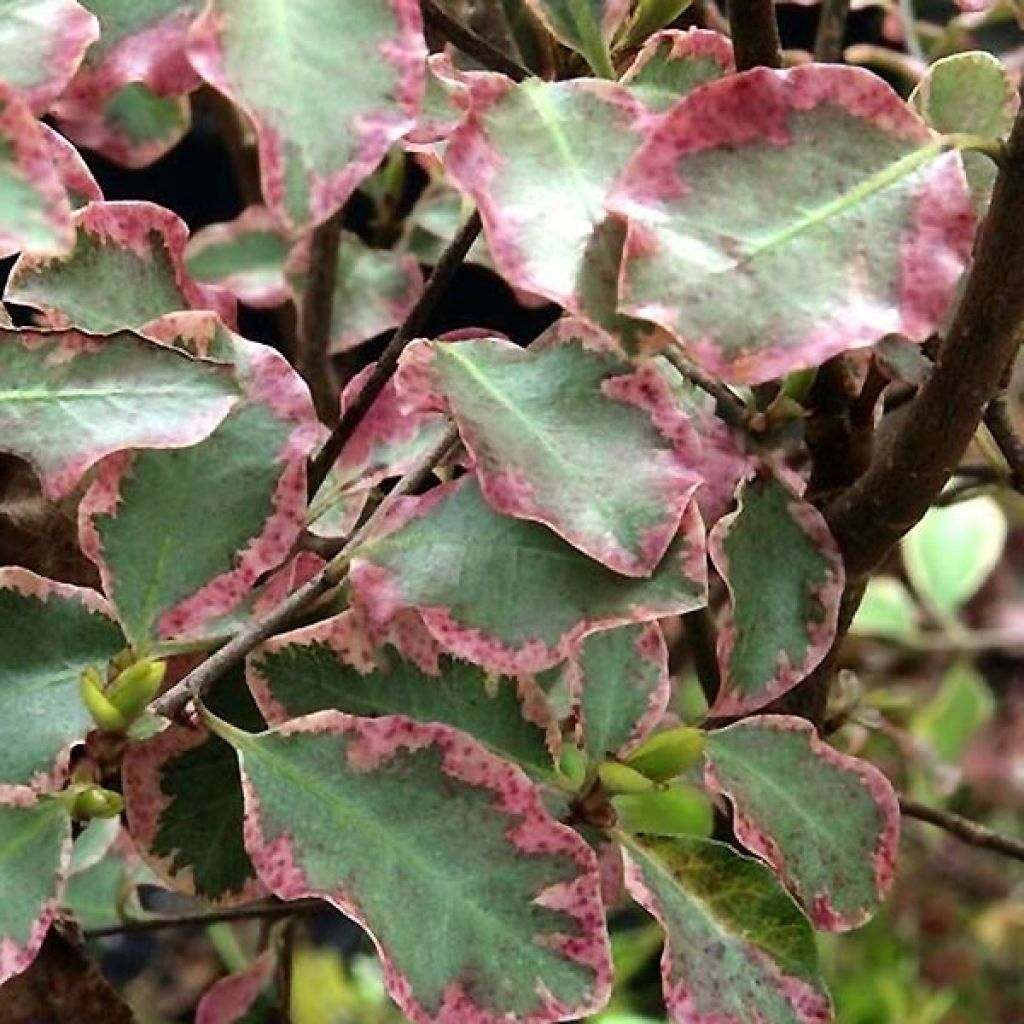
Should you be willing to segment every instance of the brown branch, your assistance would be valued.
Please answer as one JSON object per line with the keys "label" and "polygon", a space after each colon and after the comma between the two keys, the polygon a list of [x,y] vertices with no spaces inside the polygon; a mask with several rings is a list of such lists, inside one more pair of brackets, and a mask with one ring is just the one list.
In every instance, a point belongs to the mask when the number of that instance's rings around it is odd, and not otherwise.
{"label": "brown branch", "polygon": [[962,816],[951,812],[929,806],[904,796],[900,796],[899,801],[901,811],[904,816],[916,819],[943,829],[967,844],[997,852],[1018,860],[1024,861],[1024,841],[1013,837],[998,833],[987,827]]}
{"label": "brown branch", "polygon": [[741,399],[727,386],[705,371],[676,348],[670,345],[662,352],[665,357],[685,379],[714,398],[716,402],[716,412],[722,420],[735,429],[746,430],[749,425],[750,411]]}
{"label": "brown branch", "polygon": [[782,67],[782,52],[774,5],[774,0],[729,0],[729,19],[737,69],[742,71],[759,66],[778,68]]}
{"label": "brown branch", "polygon": [[474,59],[485,68],[503,73],[516,81],[521,81],[531,76],[530,70],[522,65],[484,38],[451,16],[434,0],[421,0],[421,7],[425,23],[442,34],[459,49]]}
{"label": "brown branch", "polygon": [[352,536],[339,554],[323,569],[264,616],[247,626],[150,705],[150,711],[171,718],[178,716],[190,700],[201,696],[211,684],[244,659],[255,647],[283,629],[307,606],[337,585],[347,574],[350,554],[361,545],[383,520],[397,499],[418,489],[457,440],[457,429],[453,426],[424,454]]}
{"label": "brown branch", "polygon": [[931,373],[911,403],[903,427],[884,440],[864,475],[826,507],[826,517],[844,555],[849,580],[863,578],[875,568],[899,539],[922,517],[955,471],[1017,351],[1024,319],[1024,115],[1018,115],[1000,168],[987,217],[981,226],[962,299]]}
{"label": "brown branch", "polygon": [[842,48],[850,5],[850,0],[822,0],[814,47],[815,61],[833,63],[842,61]]}
{"label": "brown branch", "polygon": [[1008,396],[1004,390],[991,399],[984,415],[984,421],[996,445],[1005,459],[1010,471],[1010,483],[1016,490],[1024,491],[1024,439],[1016,431],[1010,411]]}
{"label": "brown branch", "polygon": [[343,212],[339,210],[314,230],[310,241],[308,271],[302,298],[294,358],[295,368],[309,386],[319,418],[330,425],[338,419],[338,384],[333,369],[329,352]]}
{"label": "brown branch", "polygon": [[386,348],[359,394],[341,417],[328,439],[312,461],[309,472],[309,494],[315,494],[358,425],[395,371],[400,356],[409,343],[421,333],[431,313],[480,232],[482,223],[478,212],[474,212],[439,258],[418,300]]}

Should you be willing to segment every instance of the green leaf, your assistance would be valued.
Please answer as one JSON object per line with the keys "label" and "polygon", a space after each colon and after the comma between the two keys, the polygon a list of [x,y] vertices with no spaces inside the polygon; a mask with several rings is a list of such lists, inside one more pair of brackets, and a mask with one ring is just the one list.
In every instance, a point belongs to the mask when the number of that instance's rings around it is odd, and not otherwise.
{"label": "green leaf", "polygon": [[[136,652],[146,651],[155,640],[206,635],[212,625],[239,606],[259,578],[286,560],[303,527],[306,502],[306,458],[318,444],[320,431],[306,385],[278,352],[215,327],[214,339],[199,351],[234,363],[244,396],[214,432],[200,443],[179,451],[123,452],[104,462],[81,503],[79,519],[82,550],[99,568],[104,587]],[[197,324],[201,331],[204,317],[192,315],[150,325],[153,334],[181,344]]]}
{"label": "green leaf", "polygon": [[[194,895],[215,906],[250,902],[267,894],[243,845],[243,802],[236,757],[230,745],[205,728],[172,724],[151,740],[129,747],[122,763],[122,779],[128,825],[138,853],[159,878],[175,890]],[[262,729],[262,720],[251,700],[240,670],[222,679],[208,697],[208,706],[223,717],[250,729]]]}
{"label": "green leaf", "polygon": [[79,674],[90,665],[104,671],[109,660],[124,647],[124,641],[105,601],[94,591],[48,580],[20,568],[0,568],[0,788],[10,784],[52,787],[60,784],[67,769],[71,744],[84,738],[93,723],[79,696]]}
{"label": "green leaf", "polygon": [[138,859],[128,834],[116,819],[94,822],[88,827],[91,831],[98,824],[113,827],[114,841],[98,861],[80,869],[75,864],[84,835],[76,840],[72,862],[72,870],[61,901],[62,910],[74,915],[79,926],[84,929],[112,927],[119,925],[126,919],[140,919],[146,916],[138,899],[138,887],[143,884],[159,884],[159,880]]}
{"label": "green leaf", "polygon": [[[583,1016],[599,1008],[607,998],[610,978],[609,953],[595,855],[576,833],[547,816],[537,791],[521,772],[490,754],[470,738],[446,726],[417,724],[400,716],[369,720],[323,711],[259,736],[225,732],[240,754],[245,787],[248,849],[265,884],[283,900],[319,895],[368,928],[383,959],[388,991],[415,1024],[459,1020],[515,1020],[535,1024]],[[426,942],[422,924],[427,921],[444,921]]]}
{"label": "green leaf", "polygon": [[972,245],[974,217],[961,163],[883,80],[859,68],[813,64],[780,71],[759,68],[726,77],[695,90],[662,117],[617,185],[608,207],[629,222],[619,294],[621,312],[656,323],[673,334],[706,369],[732,383],[758,383],[818,364],[844,350],[871,345],[886,333],[899,332],[918,342],[928,336],[946,313]]}
{"label": "green leaf", "polygon": [[193,235],[186,248],[186,265],[190,274],[198,281],[223,287],[244,304],[257,308],[275,307],[286,301],[290,295],[285,276],[284,267],[290,248],[289,239],[264,206],[249,206],[235,219],[226,223],[210,225]]}
{"label": "green leaf", "polygon": [[617,50],[640,44],[672,22],[690,6],[693,0],[637,0],[633,14],[616,45]]}
{"label": "green leaf", "polygon": [[281,222],[299,232],[321,221],[343,205],[363,179],[373,171],[392,143],[414,127],[425,86],[426,52],[417,0],[350,0],[342,5],[297,4],[283,0],[211,0],[190,32],[189,58],[204,79],[235,102],[251,118],[257,133],[264,201]]}
{"label": "green leaf", "polygon": [[569,660],[569,684],[574,703],[578,710],[578,725],[586,752],[592,760],[600,761],[610,754],[625,756],[642,741],[660,721],[666,709],[670,696],[667,647],[660,627],[656,622],[626,626],[593,634],[582,640]]}
{"label": "green leaf", "polygon": [[886,777],[870,763],[842,754],[819,739],[811,723],[791,716],[762,715],[707,734],[705,782],[712,791],[727,796],[734,809],[733,830],[741,843],[773,866],[819,928],[839,931],[855,928],[870,918],[892,884],[899,837],[900,813],[895,793]]}
{"label": "green leaf", "polygon": [[662,113],[699,86],[735,72],[732,44],[728,38],[717,32],[692,28],[686,31],[668,30],[650,36],[620,81],[652,111]]}
{"label": "green leaf", "polygon": [[1005,516],[997,503],[987,495],[946,507],[932,508],[901,542],[901,551],[907,574],[918,595],[939,618],[949,620],[978,591],[1000,559],[1006,542],[1007,528]]}
{"label": "green leaf", "polygon": [[811,504],[793,495],[785,485],[771,477],[759,477],[744,484],[739,493],[739,510],[718,521],[708,540],[712,560],[728,586],[731,601],[718,638],[718,656],[722,678],[720,691],[710,714],[716,717],[744,714],[770,702],[802,681],[824,659],[835,637],[839,606],[845,579],[841,554],[821,514]]}
{"label": "green leaf", "polygon": [[878,576],[869,580],[862,600],[849,631],[856,635],[875,636],[899,642],[912,643],[919,635],[919,612],[913,597],[901,581],[890,576]]}
{"label": "green leaf", "polygon": [[[651,364],[635,369],[615,355],[591,350],[578,338],[527,352],[509,341],[490,338],[454,343],[423,342],[407,348],[396,380],[399,396],[410,407],[453,414],[485,497],[496,512],[541,523],[592,558],[626,576],[648,576],[657,566],[677,531],[689,499],[701,481],[690,467],[699,448],[664,379]],[[617,470],[607,474],[610,459]]]}
{"label": "green leaf", "polygon": [[764,864],[741,856],[723,844],[699,839],[633,839],[628,840],[626,878],[628,890],[664,927],[667,942],[662,957],[662,980],[669,1017],[678,1024],[824,1024],[831,1019],[830,1001],[819,971],[812,927]]}
{"label": "green leaf", "polygon": [[35,957],[56,915],[60,894],[64,885],[72,850],[70,818],[62,802],[48,797],[37,798],[25,790],[6,789],[0,793],[0,985],[29,966]]}
{"label": "green leaf", "polygon": [[957,766],[979,732],[994,716],[995,702],[991,691],[984,678],[970,663],[961,661],[953,665],[943,678],[936,695],[916,713],[910,724],[912,734],[924,741],[942,763]]}
{"label": "green leaf", "polygon": [[319,710],[336,710],[363,717],[402,714],[416,721],[445,723],[473,736],[497,754],[540,776],[551,775],[552,759],[548,746],[549,732],[557,726],[543,696],[530,678],[492,677],[477,667],[444,654],[413,613],[402,614],[392,623],[384,644],[377,645],[351,610],[317,624],[272,638],[250,656],[246,670],[250,687],[267,722],[274,726]]}
{"label": "green leaf", "polygon": [[66,253],[73,245],[74,235],[70,202],[53,161],[51,143],[43,126],[37,121],[19,93],[7,85],[0,83],[0,257],[6,257],[22,250],[47,257]]}
{"label": "green leaf", "polygon": [[189,229],[176,214],[149,202],[94,202],[75,212],[76,242],[71,254],[50,260],[27,254],[16,262],[4,293],[5,300],[38,309],[42,326],[57,328],[73,327],[99,333],[126,328],[139,329],[166,314],[191,309],[210,309],[229,323],[234,321],[235,301],[220,289],[196,284],[185,271],[183,253]]}
{"label": "green leaf", "polygon": [[406,501],[388,523],[390,532],[370,539],[354,552],[350,577],[356,601],[368,611],[373,622],[386,622],[399,608],[418,608],[429,630],[447,650],[474,663],[514,675],[543,670],[564,659],[573,641],[602,629],[684,613],[706,603],[705,561],[699,517],[692,505],[687,508],[679,535],[649,580],[622,576],[583,556],[544,526],[499,515],[486,504],[473,477],[432,490],[425,498]]}
{"label": "green leaf", "polygon": [[629,0],[526,0],[527,5],[553,35],[563,44],[584,55],[593,70],[603,77],[611,79],[616,77],[609,53],[609,43],[629,12]]}

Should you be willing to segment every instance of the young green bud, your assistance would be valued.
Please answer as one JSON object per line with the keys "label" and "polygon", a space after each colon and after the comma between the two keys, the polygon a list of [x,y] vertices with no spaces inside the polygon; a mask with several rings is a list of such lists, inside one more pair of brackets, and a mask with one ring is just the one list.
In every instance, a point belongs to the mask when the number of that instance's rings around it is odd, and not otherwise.
{"label": "young green bud", "polygon": [[110,818],[117,817],[123,809],[123,800],[120,794],[93,784],[78,784],[67,790],[63,796],[72,817],[79,821],[86,821],[98,818]]}
{"label": "young green bud", "polygon": [[166,671],[166,663],[143,658],[123,670],[106,689],[106,697],[122,714],[129,723],[142,713],[159,691]]}
{"label": "young green bud", "polygon": [[713,824],[713,807],[707,795],[695,787],[680,785],[671,785],[640,794],[620,795],[613,798],[612,803],[616,811],[619,826],[628,832],[667,836],[695,836],[710,837]]}
{"label": "young green bud", "polygon": [[129,723],[122,711],[110,701],[104,691],[103,678],[99,670],[91,666],[82,671],[80,678],[80,695],[96,726],[103,732],[123,732]]}
{"label": "young green bud", "polygon": [[562,776],[575,788],[581,787],[585,781],[587,764],[585,755],[574,745],[567,742],[562,751],[559,766],[559,770]]}
{"label": "young green bud", "polygon": [[697,763],[703,751],[704,737],[702,730],[687,726],[681,726],[655,734],[639,746],[626,760],[626,764],[645,776],[657,782],[664,782],[676,777]]}
{"label": "young green bud", "polygon": [[598,778],[606,791],[613,794],[633,794],[647,792],[654,788],[654,782],[627,765],[616,762],[606,761],[599,765],[597,770]]}

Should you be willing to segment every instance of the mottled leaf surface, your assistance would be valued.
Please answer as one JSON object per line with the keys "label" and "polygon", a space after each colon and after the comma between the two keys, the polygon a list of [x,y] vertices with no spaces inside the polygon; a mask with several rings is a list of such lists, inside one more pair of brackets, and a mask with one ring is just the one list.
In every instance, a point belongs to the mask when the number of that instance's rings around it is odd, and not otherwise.
{"label": "mottled leaf surface", "polygon": [[210,84],[227,95],[249,115],[257,131],[264,200],[284,223],[300,230],[327,218],[375,168],[392,143],[414,127],[425,86],[426,54],[418,3],[413,0],[354,0],[334,5],[278,0],[211,0],[192,30],[189,53],[192,63]]}
{"label": "mottled leaf surface", "polygon": [[[154,640],[204,634],[212,623],[238,607],[260,577],[285,561],[302,528],[306,502],[306,459],[318,442],[320,432],[306,385],[278,352],[219,329],[209,354],[234,364],[244,397],[210,436],[192,447],[176,451],[123,452],[105,461],[79,507],[82,551],[98,566],[104,586],[135,649],[144,651]],[[175,322],[190,316],[152,325],[153,332],[168,330],[167,340],[174,340]]]}
{"label": "mottled leaf surface", "polygon": [[467,478],[401,504],[390,532],[367,541],[354,554],[350,577],[356,598],[376,622],[387,621],[398,609],[418,608],[428,628],[446,649],[479,665],[513,674],[529,673],[553,666],[565,657],[570,643],[596,630],[686,612],[706,603],[705,560],[699,516],[691,505],[684,515],[680,533],[650,579],[627,578],[585,557],[544,526],[499,515],[487,505],[475,480]]}
{"label": "mottled leaf surface", "polygon": [[546,741],[552,715],[539,689],[529,678],[489,677],[481,668],[445,655],[412,612],[403,614],[390,626],[387,642],[377,647],[355,613],[348,611],[321,623],[270,639],[250,657],[247,668],[248,683],[266,720],[273,726],[319,710],[336,710],[363,717],[400,714],[420,722],[445,723],[475,737],[500,756],[541,774],[549,773],[553,765]]}
{"label": "mottled leaf surface", "polygon": [[92,201],[101,201],[103,197],[101,189],[92,172],[74,145],[58,132],[47,125],[41,123],[50,158],[59,180],[66,190],[73,209],[77,209]]}
{"label": "mottled leaf surface", "polygon": [[656,622],[626,626],[593,634],[581,641],[569,660],[569,684],[574,704],[578,709],[580,730],[584,748],[592,760],[603,760],[607,754],[626,755],[657,725],[665,711],[670,697],[667,647],[661,629]]}
{"label": "mottled leaf surface", "polygon": [[663,113],[696,88],[735,71],[732,43],[725,35],[709,30],[693,28],[686,31],[667,30],[656,33],[647,39],[634,61],[620,79],[652,112]]}
{"label": "mottled leaf surface", "polygon": [[25,255],[16,263],[4,294],[5,300],[38,309],[42,326],[59,328],[73,326],[84,331],[104,332],[127,328],[140,328],[165,314],[191,309],[207,309],[219,313],[229,324],[234,318],[234,300],[220,289],[201,285],[191,279],[184,267],[183,253],[189,232],[183,221],[173,212],[147,202],[94,202],[74,213],[76,236],[73,250],[66,256],[48,259]]}
{"label": "mottled leaf surface", "polygon": [[90,665],[104,670],[107,663],[125,644],[104,600],[93,591],[45,579],[21,568],[0,568],[0,785],[47,785],[57,781],[66,767],[70,744],[85,737],[92,721],[79,696],[79,673]]}
{"label": "mottled leaf surface", "polygon": [[705,781],[712,791],[727,796],[734,809],[733,827],[740,842],[773,866],[819,928],[845,930],[859,926],[873,914],[892,883],[899,836],[899,807],[890,783],[874,765],[840,753],[818,738],[811,723],[791,716],[761,715],[705,736]]}
{"label": "mottled leaf surface", "polygon": [[[550,818],[528,778],[465,735],[444,725],[420,725],[400,716],[370,720],[321,711],[259,736],[230,735],[242,762],[247,817],[246,844],[262,879],[279,898],[319,895],[368,928],[384,961],[386,988],[415,1023],[512,1019],[533,1024],[584,1016],[602,1006],[608,995],[610,967],[596,858],[581,836]],[[424,942],[423,921],[446,922]]]}
{"label": "mottled leaf surface", "polygon": [[705,840],[635,838],[627,844],[626,882],[631,895],[660,921],[667,936],[661,963],[664,994],[671,1021],[680,1024],[824,1024],[832,1019],[830,1001],[819,972],[813,932],[807,920],[763,863],[741,856],[723,844]]}
{"label": "mottled leaf surface", "polygon": [[460,342],[423,342],[406,349],[397,379],[398,395],[414,408],[452,412],[487,501],[502,514],[543,523],[592,558],[625,575],[646,576],[654,570],[674,536],[689,498],[700,482],[688,463],[697,445],[663,378],[650,366],[635,370],[614,355],[590,350],[579,340],[528,352],[508,341],[487,338]]}
{"label": "mottled leaf surface", "polygon": [[546,27],[560,42],[584,55],[593,69],[603,77],[614,78],[614,73],[609,54],[610,41],[629,11],[629,0],[526,0],[527,5]]}
{"label": "mottled leaf surface", "polygon": [[5,792],[0,798],[0,985],[29,966],[37,953],[56,915],[59,897],[64,884],[72,849],[70,819],[62,803],[46,797],[37,798],[26,790]]}
{"label": "mottled leaf surface", "polygon": [[720,79],[695,90],[663,117],[617,185],[609,206],[629,222],[620,293],[620,311],[655,322],[675,335],[706,368],[732,382],[755,383],[818,364],[842,350],[869,345],[891,331],[922,341],[944,316],[971,247],[974,217],[961,163],[883,80],[860,68],[809,64],[781,72],[760,68]]}
{"label": "mottled leaf surface", "polygon": [[286,301],[289,295],[284,268],[290,249],[289,240],[264,206],[250,206],[232,221],[203,228],[190,239],[186,251],[186,265],[190,274],[198,281],[223,287],[244,304],[257,308],[274,307]]}
{"label": "mottled leaf surface", "polygon": [[722,687],[711,713],[717,716],[742,714],[760,707],[792,688],[809,674],[828,652],[836,631],[839,604],[845,579],[841,554],[820,513],[775,478],[760,477],[742,485],[737,511],[719,520],[709,536],[709,548],[714,565],[728,586],[730,601],[717,640]]}
{"label": "mottled leaf surface", "polygon": [[54,500],[67,494],[91,466],[110,453],[129,448],[183,448],[200,442],[216,428],[239,398],[239,389],[228,366],[197,360],[124,330],[102,337],[77,331],[41,332],[0,328],[0,449],[28,460],[39,474],[45,494]]}

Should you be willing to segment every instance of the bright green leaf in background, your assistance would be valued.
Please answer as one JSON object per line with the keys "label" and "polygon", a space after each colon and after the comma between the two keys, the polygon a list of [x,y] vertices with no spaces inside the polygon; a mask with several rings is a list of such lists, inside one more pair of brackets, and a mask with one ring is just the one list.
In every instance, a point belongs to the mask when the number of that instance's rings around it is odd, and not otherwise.
{"label": "bright green leaf in background", "polygon": [[983,676],[968,662],[960,661],[952,666],[943,678],[935,695],[915,713],[910,725],[911,732],[926,744],[943,765],[957,766],[979,732],[992,718],[995,712],[995,701],[991,691]]}
{"label": "bright green leaf in background", "polygon": [[563,44],[584,55],[593,70],[600,76],[610,79],[616,77],[609,53],[609,43],[629,11],[629,0],[525,0],[528,6],[552,34]]}
{"label": "bright green leaf in background", "polygon": [[900,580],[889,576],[876,576],[869,580],[862,599],[850,629],[854,635],[873,636],[905,643],[912,643],[919,635],[919,612],[914,598]]}

